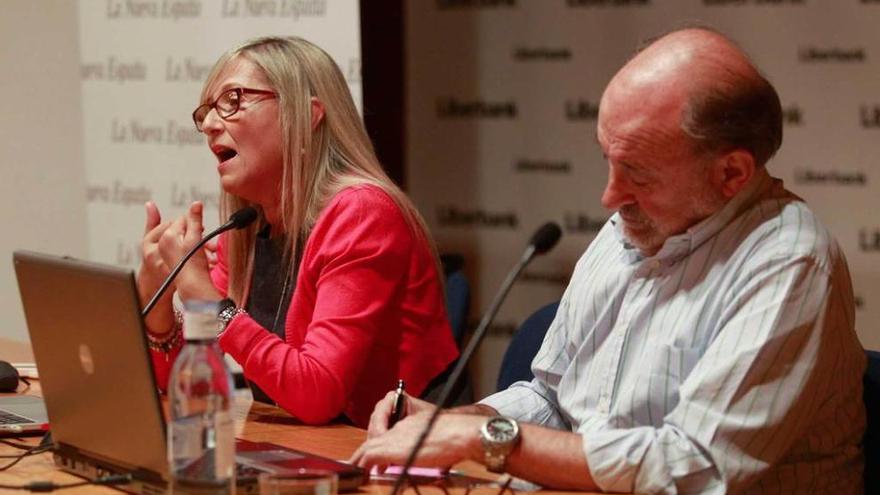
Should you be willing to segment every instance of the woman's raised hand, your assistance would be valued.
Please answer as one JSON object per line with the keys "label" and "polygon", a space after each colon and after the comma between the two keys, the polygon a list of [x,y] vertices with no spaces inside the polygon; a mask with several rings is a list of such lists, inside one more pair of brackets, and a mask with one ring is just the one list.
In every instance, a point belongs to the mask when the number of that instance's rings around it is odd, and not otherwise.
{"label": "woman's raised hand", "polygon": [[[167,267],[172,267],[201,241],[204,229],[202,221],[203,207],[202,202],[193,202],[186,214],[170,223],[160,234],[157,243],[158,253]],[[223,299],[221,293],[214,287],[210,277],[210,268],[207,253],[202,249],[196,252],[182,268],[175,283],[179,295],[183,300],[192,299],[215,300]]]}
{"label": "woman's raised hand", "polygon": [[[162,222],[159,210],[155,203],[150,201],[145,204],[146,220],[144,235],[141,244],[142,263],[138,272],[137,285],[141,304],[145,305],[153,296],[168,275],[170,270],[159,252],[158,243],[160,238],[170,225],[170,222]],[[174,291],[168,290],[145,320],[146,326],[155,333],[163,333],[171,329],[173,322],[173,315],[171,311],[171,295]]]}

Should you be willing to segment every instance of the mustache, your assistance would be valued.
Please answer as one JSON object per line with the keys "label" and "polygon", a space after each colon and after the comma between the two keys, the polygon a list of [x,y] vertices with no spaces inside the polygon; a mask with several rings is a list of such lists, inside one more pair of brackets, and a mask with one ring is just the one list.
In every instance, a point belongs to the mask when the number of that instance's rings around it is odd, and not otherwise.
{"label": "mustache", "polygon": [[620,207],[618,211],[622,219],[627,222],[634,223],[645,223],[648,219],[637,205],[631,204]]}

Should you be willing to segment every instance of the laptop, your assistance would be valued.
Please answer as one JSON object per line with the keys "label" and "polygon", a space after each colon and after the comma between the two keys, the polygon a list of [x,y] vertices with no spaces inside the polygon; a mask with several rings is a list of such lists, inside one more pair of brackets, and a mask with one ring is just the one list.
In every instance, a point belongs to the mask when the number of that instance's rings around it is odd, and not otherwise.
{"label": "laptop", "polygon": [[[170,487],[166,440],[166,427],[143,326],[133,271],[124,268],[31,252],[15,251],[13,260],[28,329],[37,366],[55,448],[55,463],[62,469],[89,479],[114,474],[132,473],[135,481],[119,488],[136,493],[166,493]],[[364,471],[351,465],[273,444],[236,440],[237,481],[239,493],[257,492],[256,477],[259,472],[284,472],[301,468],[328,469],[338,474],[340,491],[356,490],[366,479]]]}
{"label": "laptop", "polygon": [[40,397],[22,395],[0,396],[0,437],[14,437],[42,435],[48,430],[48,417],[44,402]]}

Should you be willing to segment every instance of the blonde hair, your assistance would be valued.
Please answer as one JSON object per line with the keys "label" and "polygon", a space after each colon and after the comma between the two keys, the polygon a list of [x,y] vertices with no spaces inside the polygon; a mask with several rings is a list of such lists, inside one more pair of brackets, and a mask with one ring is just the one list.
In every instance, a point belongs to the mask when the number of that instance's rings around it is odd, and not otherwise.
{"label": "blonde hair", "polygon": [[[201,94],[201,103],[209,102],[212,89],[226,65],[236,57],[242,57],[252,62],[260,68],[277,94],[282,138],[282,182],[280,188],[280,217],[288,242],[287,254],[303,246],[320,212],[333,196],[347,187],[368,184],[381,188],[392,198],[401,210],[414,235],[426,241],[432,253],[439,276],[439,264],[435,248],[423,219],[409,199],[389,178],[379,163],[340,69],[326,52],[306,40],[296,37],[263,37],[248,41],[222,55],[207,78]],[[226,253],[229,275],[228,296],[242,306],[246,303],[253,262],[253,248],[258,227],[256,223],[245,229],[229,232]],[[245,199],[222,191],[220,205],[221,220],[248,204]],[[318,98],[324,109],[324,117],[313,131],[311,121],[312,97]]]}

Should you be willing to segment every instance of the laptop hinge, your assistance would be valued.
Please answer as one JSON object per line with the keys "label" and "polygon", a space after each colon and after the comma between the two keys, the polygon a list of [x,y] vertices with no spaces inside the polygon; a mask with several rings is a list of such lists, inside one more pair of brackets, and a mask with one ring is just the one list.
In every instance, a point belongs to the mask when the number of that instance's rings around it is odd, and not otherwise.
{"label": "laptop hinge", "polygon": [[155,495],[167,493],[168,487],[167,481],[157,472],[145,469],[126,466],[121,463],[108,460],[97,454],[84,452],[72,446],[63,443],[59,443],[53,453],[54,462],[60,469],[89,480],[95,480],[109,475],[126,474],[132,474],[133,481],[126,485],[117,485],[115,488],[128,492],[146,495]]}

